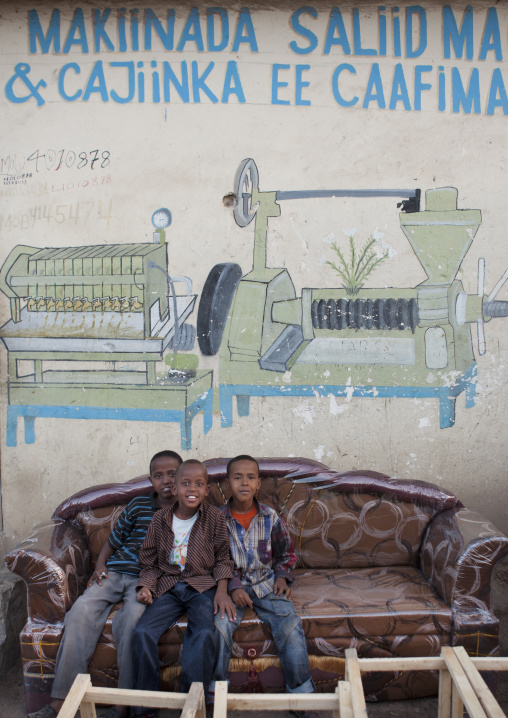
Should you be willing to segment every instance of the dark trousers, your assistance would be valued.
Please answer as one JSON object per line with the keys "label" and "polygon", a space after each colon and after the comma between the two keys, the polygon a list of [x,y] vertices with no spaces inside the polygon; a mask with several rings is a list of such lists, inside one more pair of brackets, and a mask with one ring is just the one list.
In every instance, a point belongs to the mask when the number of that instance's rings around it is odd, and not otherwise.
{"label": "dark trousers", "polygon": [[203,682],[206,691],[212,677],[217,647],[214,626],[214,599],[216,587],[200,593],[181,580],[172,589],[153,601],[147,608],[135,629],[132,642],[134,689],[141,690],[160,690],[160,669],[158,653],[158,641],[162,634],[170,627],[186,612],[187,620],[183,643],[181,664],[182,668],[182,690],[187,693],[192,682]]}

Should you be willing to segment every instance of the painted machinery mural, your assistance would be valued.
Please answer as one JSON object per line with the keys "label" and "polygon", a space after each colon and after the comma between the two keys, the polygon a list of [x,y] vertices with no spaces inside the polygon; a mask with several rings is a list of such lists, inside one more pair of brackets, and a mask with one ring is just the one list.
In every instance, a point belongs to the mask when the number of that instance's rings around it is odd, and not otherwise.
{"label": "painted machinery mural", "polygon": [[[193,310],[196,300],[190,278],[169,275],[165,229],[170,223],[170,212],[164,208],[154,213],[154,243],[104,245],[43,249],[19,245],[14,248],[5,261],[0,272],[0,289],[10,298],[11,318],[0,330],[0,334],[8,352],[8,398],[6,444],[16,446],[17,420],[23,416],[26,444],[35,442],[35,417],[180,422],[182,449],[191,448],[191,419],[203,410],[205,434],[210,428],[212,420],[212,372],[178,368],[179,351],[193,349],[196,329],[184,322]],[[165,354],[168,371],[158,372],[156,367]],[[181,293],[176,290],[182,285],[186,288]]]}
{"label": "painted machinery mural", "polygon": [[[419,189],[260,191],[257,164],[250,158],[241,162],[235,178],[234,220],[242,228],[254,223],[253,269],[245,275],[235,262],[214,265],[203,287],[197,314],[197,330],[186,322],[196,303],[190,279],[169,273],[165,231],[171,222],[171,213],[165,207],[153,213],[153,243],[145,243],[40,249],[19,244],[11,251],[0,271],[0,290],[10,299],[11,319],[0,328],[0,336],[8,352],[7,446],[16,446],[18,418],[24,418],[25,442],[34,443],[36,417],[180,422],[182,449],[191,449],[192,418],[203,411],[205,435],[213,425],[213,371],[199,369],[199,356],[191,353],[197,336],[202,355],[217,356],[221,426],[232,427],[235,395],[239,416],[249,416],[250,396],[312,396],[438,398],[441,428],[454,425],[456,397],[465,390],[467,408],[475,405],[476,367],[470,324],[477,324],[479,356],[486,352],[484,324],[494,317],[508,317],[508,302],[495,300],[508,275],[506,271],[488,296],[484,290],[485,262],[480,258],[477,295],[466,294],[457,274],[481,222],[481,210],[457,209],[458,191],[451,187],[427,190],[422,211]],[[365,279],[383,259],[373,253],[370,241],[357,250],[351,236],[349,263],[334,242],[339,264],[328,262],[343,280],[340,287],[303,289],[298,298],[288,269],[267,267],[266,256],[269,220],[280,216],[283,200],[338,199],[346,197],[399,199],[400,225],[428,278],[415,288],[364,288]]]}
{"label": "painted machinery mural", "polygon": [[[508,269],[488,296],[484,292],[485,262],[480,260],[477,295],[468,295],[456,275],[481,223],[481,210],[457,209],[458,190],[451,187],[427,190],[425,211],[420,209],[420,190],[328,190],[260,192],[258,168],[251,158],[240,163],[235,182],[237,201],[233,214],[238,225],[245,228],[254,220],[254,258],[252,271],[242,277],[240,268],[233,264],[217,265],[209,275],[200,302],[197,325],[199,346],[204,354],[219,354],[219,388],[222,427],[233,425],[233,396],[237,397],[238,415],[248,416],[250,396],[271,396],[432,397],[439,399],[441,429],[455,424],[455,398],[465,390],[467,408],[475,405],[476,369],[470,324],[477,324],[480,356],[485,353],[484,323],[495,317],[508,316],[508,302],[494,299],[508,277]],[[280,201],[340,197],[400,197],[400,224],[428,278],[416,288],[366,288],[351,281],[338,288],[304,288],[299,298],[287,269],[266,267],[268,221],[281,215]],[[355,256],[353,246],[351,273],[367,261],[367,246]],[[370,268],[377,262],[372,254]]]}

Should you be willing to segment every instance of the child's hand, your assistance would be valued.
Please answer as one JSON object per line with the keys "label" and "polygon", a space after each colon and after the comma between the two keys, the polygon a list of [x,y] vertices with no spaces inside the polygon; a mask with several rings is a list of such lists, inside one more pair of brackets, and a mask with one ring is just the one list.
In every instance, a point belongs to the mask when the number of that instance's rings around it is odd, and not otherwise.
{"label": "child's hand", "polygon": [[100,587],[102,585],[102,579],[108,577],[108,573],[107,568],[104,564],[97,564],[94,571],[87,584],[87,587],[91,587],[96,580]]}
{"label": "child's hand", "polygon": [[292,589],[288,586],[287,581],[285,578],[280,577],[276,579],[274,584],[273,593],[276,595],[285,595],[286,598],[292,600],[292,596],[293,594]]}
{"label": "child's hand", "polygon": [[251,599],[247,593],[243,588],[238,588],[231,592],[231,597],[236,606],[240,607],[247,606],[252,609],[253,607],[253,603]]}
{"label": "child's hand", "polygon": [[214,615],[220,611],[220,615],[222,619],[226,616],[224,615],[227,614],[230,621],[236,620],[236,609],[234,604],[229,596],[227,592],[224,592],[217,590],[214,599]]}
{"label": "child's hand", "polygon": [[151,591],[146,587],[142,587],[137,593],[136,597],[139,602],[146,605],[151,605],[153,602],[153,597]]}

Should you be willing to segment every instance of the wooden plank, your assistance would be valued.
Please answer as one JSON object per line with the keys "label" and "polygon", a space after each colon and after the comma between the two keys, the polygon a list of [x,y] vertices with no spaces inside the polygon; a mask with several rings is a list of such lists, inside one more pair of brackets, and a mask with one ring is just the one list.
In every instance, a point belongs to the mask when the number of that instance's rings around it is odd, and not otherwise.
{"label": "wooden plank", "polygon": [[351,701],[354,718],[367,718],[367,711],[363,689],[361,678],[361,673],[356,649],[349,648],[345,650],[346,662],[345,679],[351,683]]}
{"label": "wooden plank", "polygon": [[205,701],[204,696],[203,683],[192,683],[188,693],[186,699],[180,718],[206,718]]}
{"label": "wooden plank", "polygon": [[86,674],[78,674],[75,679],[63,704],[59,712],[60,718],[74,718],[75,715],[79,708],[87,690],[91,685],[90,675]]}
{"label": "wooden plank", "polygon": [[341,718],[342,712],[340,704],[340,692],[339,688],[341,682],[339,681],[335,689],[335,693],[337,702],[337,706],[334,709],[332,714],[332,718]]}
{"label": "wooden plank", "polygon": [[96,709],[94,703],[83,700],[80,706],[80,718],[97,718]]}
{"label": "wooden plank", "polygon": [[290,710],[311,710],[320,711],[328,710],[332,711],[336,709],[337,705],[337,699],[334,693],[297,693],[275,694],[233,694],[229,693],[227,702],[228,706],[228,710],[244,710],[248,711],[259,710],[277,711]]}
{"label": "wooden plank", "polygon": [[452,679],[448,669],[443,669],[439,671],[439,683],[438,706],[438,718],[451,718],[451,707],[452,685]]}
{"label": "wooden plank", "polygon": [[375,672],[390,671],[439,670],[445,668],[445,663],[443,658],[439,657],[411,657],[407,658],[358,658],[358,663],[361,673],[377,671]]}
{"label": "wooden plank", "polygon": [[479,670],[508,671],[508,657],[499,657],[469,657],[475,667]]}
{"label": "wooden plank", "polygon": [[462,718],[462,714],[459,710],[456,693],[458,691],[461,699],[465,706],[470,718],[486,718],[486,715],[455,653],[453,648],[449,647],[442,647],[442,654],[452,678],[456,691],[452,689],[452,717],[458,714]]}
{"label": "wooden plank", "polygon": [[137,691],[130,689],[123,689],[91,687],[85,692],[84,700],[93,701],[97,704],[124,705],[133,706],[141,705],[147,708],[162,708],[177,709],[181,710],[184,707],[187,695],[180,693],[173,693],[154,691]]}
{"label": "wooden plank", "polygon": [[489,718],[504,718],[504,713],[482,677],[472,662],[463,645],[453,649],[485,712]]}
{"label": "wooden plank", "polygon": [[216,681],[215,684],[214,710],[213,714],[213,718],[226,718],[228,705],[228,681]]}
{"label": "wooden plank", "polygon": [[[358,662],[362,673],[374,671],[398,671],[421,670],[441,670],[446,667],[443,657],[412,657],[404,658],[400,658],[359,658]],[[508,657],[470,657],[473,664],[478,670],[508,671]]]}
{"label": "wooden plank", "polygon": [[[336,689],[336,693],[338,693],[339,703],[339,714],[340,718],[354,718],[354,714],[352,702],[352,696],[351,683],[348,681],[340,681]],[[332,718],[337,718],[335,710]]]}
{"label": "wooden plank", "polygon": [[461,698],[457,687],[452,679],[451,696],[451,705],[450,712],[451,718],[463,718],[464,710],[464,705]]}

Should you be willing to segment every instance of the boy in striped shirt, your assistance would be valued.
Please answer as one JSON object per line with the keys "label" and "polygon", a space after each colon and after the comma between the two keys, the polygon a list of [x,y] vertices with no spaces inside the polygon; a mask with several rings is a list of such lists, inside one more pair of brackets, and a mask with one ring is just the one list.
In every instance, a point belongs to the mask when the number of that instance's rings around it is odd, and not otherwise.
{"label": "boy in striped shirt", "polygon": [[[117,652],[119,675],[118,688],[132,688],[132,666],[131,643],[133,631],[146,606],[136,599],[136,587],[140,572],[138,556],[152,518],[158,510],[171,505],[174,499],[173,488],[175,475],[183,460],[176,452],[165,450],[153,455],[150,464],[150,480],[154,490],[147,496],[141,496],[131,500],[121,515],[100,553],[86,590],[66,615],[63,637],[57,655],[54,682],[52,692],[52,703],[31,714],[27,718],[56,718],[76,676],[80,673],[87,673],[90,662],[112,606],[123,600],[123,605],[116,614],[112,626]],[[125,718],[130,710],[125,706],[111,706],[100,718]]]}

